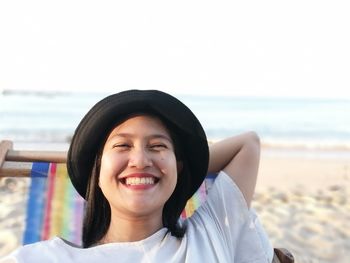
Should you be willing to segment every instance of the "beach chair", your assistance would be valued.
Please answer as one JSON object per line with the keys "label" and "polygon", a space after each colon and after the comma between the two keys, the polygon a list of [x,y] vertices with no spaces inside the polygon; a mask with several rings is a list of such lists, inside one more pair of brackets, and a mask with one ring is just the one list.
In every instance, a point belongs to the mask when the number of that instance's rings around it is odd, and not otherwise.
{"label": "beach chair", "polygon": [[[82,221],[84,209],[84,201],[75,190],[68,177],[65,163],[66,161],[66,152],[50,151],[14,151],[12,141],[2,141],[0,144],[0,177],[31,177],[26,212],[26,225],[23,237],[23,244],[28,244],[42,240],[46,240],[54,236],[59,236],[76,244],[81,244],[81,237]],[[196,209],[204,202],[208,191],[215,179],[215,175],[207,175],[205,180],[196,193],[188,202],[180,217],[184,218],[191,216]],[[283,248],[275,248],[275,255],[272,263],[290,263],[294,262],[294,258],[290,252]]]}
{"label": "beach chair", "polygon": [[29,177],[30,181],[28,191],[26,210],[25,229],[23,235],[22,244],[28,244],[42,240],[46,240],[54,236],[60,236],[67,240],[77,244],[81,244],[81,240],[82,218],[84,210],[84,201],[76,191],[72,185],[68,177],[65,163],[66,159],[66,152],[19,151],[12,150],[12,142],[8,141],[0,142],[0,177],[10,177],[14,178],[25,177]]}

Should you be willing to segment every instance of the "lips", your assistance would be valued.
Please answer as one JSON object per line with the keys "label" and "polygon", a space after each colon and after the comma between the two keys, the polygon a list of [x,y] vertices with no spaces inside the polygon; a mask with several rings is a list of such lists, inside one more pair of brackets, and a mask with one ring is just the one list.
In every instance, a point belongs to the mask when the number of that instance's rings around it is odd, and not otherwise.
{"label": "lips", "polygon": [[131,174],[122,178],[119,179],[121,183],[127,186],[152,186],[158,183],[159,179],[151,174],[143,173],[138,173],[136,174]]}
{"label": "lips", "polygon": [[155,178],[153,177],[129,177],[125,179],[125,184],[128,185],[151,185],[155,184]]}

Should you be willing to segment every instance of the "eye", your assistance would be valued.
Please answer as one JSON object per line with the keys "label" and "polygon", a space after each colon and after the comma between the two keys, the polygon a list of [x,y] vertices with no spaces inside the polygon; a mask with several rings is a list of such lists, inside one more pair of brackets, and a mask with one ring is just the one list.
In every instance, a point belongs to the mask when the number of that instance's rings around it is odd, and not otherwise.
{"label": "eye", "polygon": [[130,146],[132,145],[125,143],[116,143],[118,144],[114,144],[113,147],[114,148],[121,150],[126,150],[132,147]]}
{"label": "eye", "polygon": [[161,143],[157,143],[155,144],[151,144],[149,147],[150,149],[155,150],[161,150],[166,149],[168,148],[166,144]]}

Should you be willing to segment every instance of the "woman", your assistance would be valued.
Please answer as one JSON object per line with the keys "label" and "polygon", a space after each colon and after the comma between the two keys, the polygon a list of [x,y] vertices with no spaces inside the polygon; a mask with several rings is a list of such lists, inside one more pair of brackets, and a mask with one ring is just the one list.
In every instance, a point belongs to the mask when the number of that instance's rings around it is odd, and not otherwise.
{"label": "woman", "polygon": [[[144,91],[130,90],[109,96],[96,104],[84,117],[75,131],[68,154],[67,167],[72,182],[77,191],[87,200],[83,231],[83,248],[78,248],[59,238],[22,247],[11,254],[5,262],[111,262],[271,262],[273,251],[253,211],[249,209],[255,187],[259,161],[259,140],[256,134],[251,132],[229,138],[208,147],[206,136],[200,123],[192,112],[181,102],[168,94],[153,90]],[[188,220],[180,221],[179,217],[187,201],[199,187],[208,172],[219,173],[205,203]]]}

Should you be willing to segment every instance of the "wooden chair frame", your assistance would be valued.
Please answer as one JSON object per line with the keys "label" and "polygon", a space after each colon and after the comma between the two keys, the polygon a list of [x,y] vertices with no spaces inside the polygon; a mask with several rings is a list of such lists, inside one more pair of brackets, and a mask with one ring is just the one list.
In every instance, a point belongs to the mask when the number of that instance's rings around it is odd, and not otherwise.
{"label": "wooden chair frame", "polygon": [[65,163],[66,161],[66,157],[67,153],[63,151],[23,151],[13,150],[13,141],[6,140],[0,142],[0,177],[29,177],[31,169],[31,162],[42,162]]}

